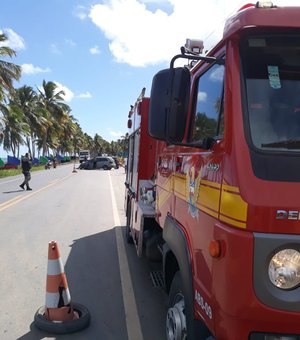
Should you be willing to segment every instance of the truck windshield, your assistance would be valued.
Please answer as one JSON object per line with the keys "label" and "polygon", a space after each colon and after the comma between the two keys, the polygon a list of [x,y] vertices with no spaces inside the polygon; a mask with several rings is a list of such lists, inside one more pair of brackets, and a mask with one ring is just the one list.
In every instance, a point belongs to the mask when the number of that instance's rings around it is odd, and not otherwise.
{"label": "truck windshield", "polygon": [[289,151],[300,152],[300,35],[295,36],[281,35],[274,35],[272,36],[256,36],[248,38],[243,42],[241,50],[245,85],[246,90],[245,93],[246,97],[244,100],[247,120],[249,124],[250,140],[257,149],[268,151],[268,150],[284,152]]}

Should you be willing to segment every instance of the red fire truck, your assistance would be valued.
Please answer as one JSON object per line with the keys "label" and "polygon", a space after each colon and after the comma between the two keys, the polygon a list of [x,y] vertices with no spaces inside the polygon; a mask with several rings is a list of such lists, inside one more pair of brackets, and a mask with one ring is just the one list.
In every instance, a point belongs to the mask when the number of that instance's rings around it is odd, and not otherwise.
{"label": "red fire truck", "polygon": [[[300,65],[300,7],[277,7],[268,2],[259,2],[255,5],[246,5],[226,21],[222,40],[204,56],[202,41],[188,40],[178,56],[173,58],[168,69],[158,72],[153,79],[150,100],[141,95],[129,115],[129,125],[133,125],[130,137],[126,189],[127,239],[134,242],[139,256],[144,252],[152,260],[162,259],[164,287],[170,298],[166,319],[167,339],[269,340],[273,339],[300,340]],[[187,66],[177,66],[182,58]]]}

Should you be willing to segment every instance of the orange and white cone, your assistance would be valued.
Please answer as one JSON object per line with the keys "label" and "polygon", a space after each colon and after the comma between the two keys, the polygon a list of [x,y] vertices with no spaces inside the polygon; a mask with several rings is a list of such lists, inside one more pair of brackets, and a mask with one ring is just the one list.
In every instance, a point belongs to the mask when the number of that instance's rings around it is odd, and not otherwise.
{"label": "orange and white cone", "polygon": [[47,275],[46,292],[45,315],[46,319],[53,321],[65,321],[77,319],[79,318],[78,314],[73,308],[71,304],[71,298],[69,290],[66,276],[56,241],[49,242],[48,255]]}

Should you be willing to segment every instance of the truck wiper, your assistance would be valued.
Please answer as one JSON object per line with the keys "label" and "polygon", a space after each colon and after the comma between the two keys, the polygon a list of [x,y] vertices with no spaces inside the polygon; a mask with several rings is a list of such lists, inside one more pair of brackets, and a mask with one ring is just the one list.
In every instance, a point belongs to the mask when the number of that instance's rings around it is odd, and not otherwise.
{"label": "truck wiper", "polygon": [[281,141],[264,144],[261,144],[262,147],[281,148],[284,147],[284,148],[289,149],[299,149],[300,147],[300,139],[291,139],[289,140],[283,140]]}

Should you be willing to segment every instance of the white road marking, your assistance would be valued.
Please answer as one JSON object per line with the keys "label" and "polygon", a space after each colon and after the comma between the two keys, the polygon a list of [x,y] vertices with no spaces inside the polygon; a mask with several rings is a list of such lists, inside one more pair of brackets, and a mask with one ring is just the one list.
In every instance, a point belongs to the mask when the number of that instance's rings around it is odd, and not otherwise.
{"label": "white road marking", "polygon": [[52,181],[47,185],[39,189],[32,191],[29,193],[23,194],[26,196],[19,195],[11,199],[0,204],[0,212],[20,202],[29,198],[46,189],[66,179],[71,176],[74,176],[71,174],[60,179]]}
{"label": "white road marking", "polygon": [[0,185],[16,181],[21,181],[19,180],[24,178],[24,175],[20,175],[22,176],[19,176],[15,178],[10,180],[2,181],[1,180]]}
{"label": "white road marking", "polygon": [[[19,180],[24,178],[24,175],[22,174],[18,175],[17,174],[15,178],[15,175],[14,178],[9,180],[5,180],[0,182],[0,185],[16,181],[21,181]],[[33,176],[41,175],[44,172],[40,171],[34,171],[34,175],[33,174],[33,172],[31,172],[31,176]]]}
{"label": "white road marking", "polygon": [[109,179],[111,194],[112,204],[114,219],[116,235],[119,264],[121,281],[123,300],[125,312],[127,331],[128,339],[133,340],[142,340],[143,338],[139,317],[138,315],[136,302],[135,297],[133,293],[134,292],[129,269],[124,242],[124,240],[120,226],[120,220],[118,212],[110,174],[111,173],[107,172]]}

